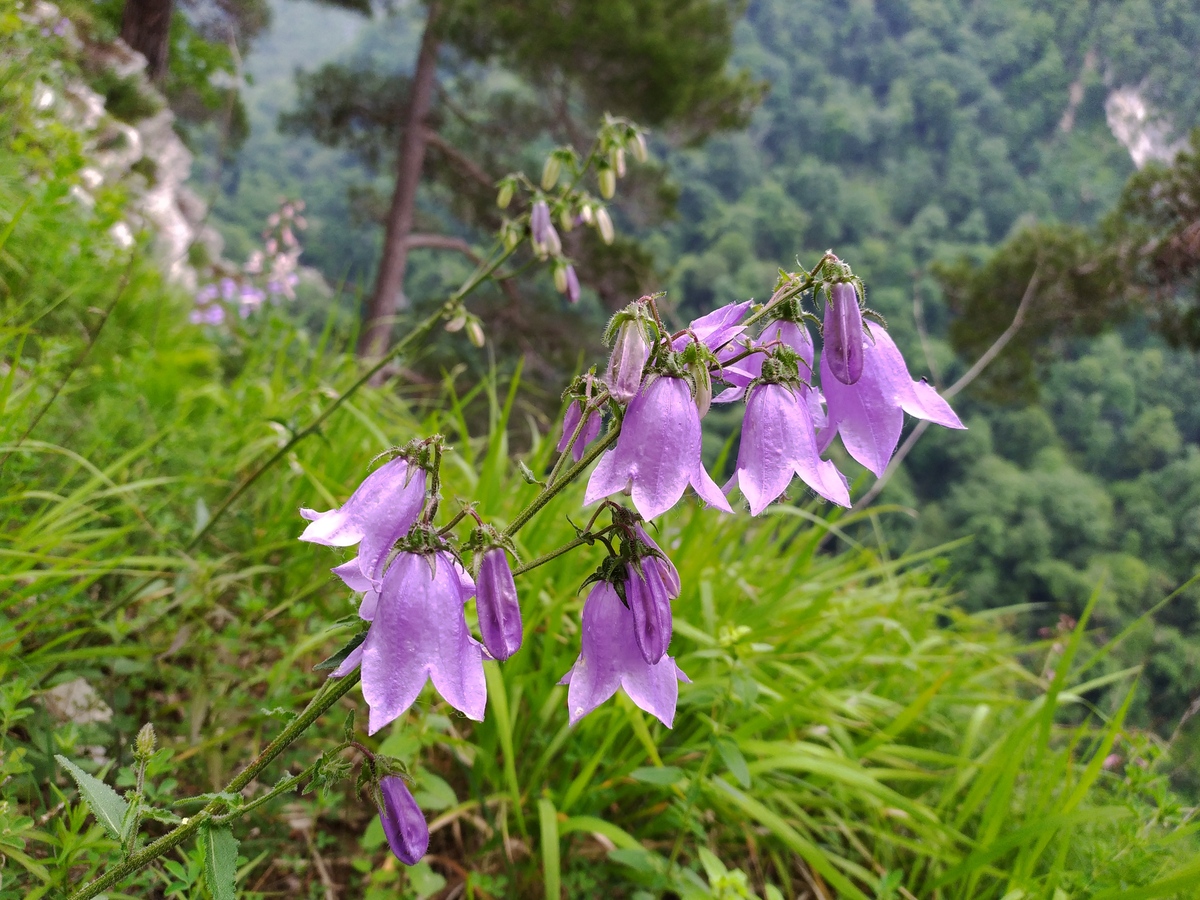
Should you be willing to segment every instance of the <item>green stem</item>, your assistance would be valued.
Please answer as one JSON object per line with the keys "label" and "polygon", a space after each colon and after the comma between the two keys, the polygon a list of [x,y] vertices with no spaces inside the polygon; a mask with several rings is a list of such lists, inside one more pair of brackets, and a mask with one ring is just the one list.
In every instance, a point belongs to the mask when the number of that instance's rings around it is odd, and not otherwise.
{"label": "green stem", "polygon": [[593,544],[602,534],[612,530],[614,526],[610,526],[598,532],[585,534],[558,548],[546,554],[516,568],[512,572],[513,576],[517,577],[550,561],[580,546]]}
{"label": "green stem", "polygon": [[597,398],[586,404],[581,414],[580,419],[568,443],[560,455],[547,480],[547,484],[553,484],[566,460],[570,454],[592,414],[598,410],[608,400],[610,395],[607,391],[603,391]]}
{"label": "green stem", "polygon": [[467,281],[433,313],[423,320],[326,407],[304,428],[293,434],[291,438],[260,466],[237,486],[216,509],[203,527],[189,541],[185,549],[190,551],[204,538],[223,515],[252,485],[303,440],[311,435],[346,401],[388,364],[426,336],[444,316],[449,309],[474,290],[512,254],[513,250],[505,250],[491,262],[481,264]]}
{"label": "green stem", "polygon": [[[200,812],[113,868],[72,895],[68,900],[90,900],[146,866],[186,840],[206,822],[226,822],[243,815],[257,803],[221,816],[216,811],[223,801],[214,799]],[[222,793],[237,793],[244,789],[268,765],[321,716],[359,682],[361,673],[357,670],[343,678],[327,681],[306,707],[262,753],[224,788]]]}
{"label": "green stem", "polygon": [[580,461],[567,470],[558,481],[551,482],[522,510],[503,533],[508,537],[512,537],[539,511],[556,495],[583,472],[602,452],[615,442],[620,432],[619,424],[614,424],[605,435],[589,448]]}

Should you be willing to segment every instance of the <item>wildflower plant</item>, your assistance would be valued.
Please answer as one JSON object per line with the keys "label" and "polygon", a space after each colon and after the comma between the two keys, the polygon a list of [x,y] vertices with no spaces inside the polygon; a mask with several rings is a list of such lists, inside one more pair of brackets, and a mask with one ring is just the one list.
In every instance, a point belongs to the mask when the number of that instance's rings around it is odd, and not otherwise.
{"label": "wildflower plant", "polygon": [[[248,802],[240,794],[272,760],[359,683],[369,711],[367,729],[372,735],[407,712],[429,681],[446,702],[471,720],[483,720],[488,707],[484,660],[506,660],[523,650],[520,575],[584,546],[605,548],[600,566],[578,578],[589,591],[581,615],[577,662],[566,672],[544,673],[567,686],[568,719],[572,725],[622,690],[634,704],[670,728],[685,675],[671,654],[672,602],[684,587],[669,555],[652,538],[654,520],[682,501],[689,487],[714,516],[733,513],[736,489],[756,516],[786,494],[794,478],[831,503],[850,506],[849,480],[824,453],[838,435],[849,454],[879,475],[896,449],[904,412],[956,429],[963,424],[931,386],[912,379],[881,318],[865,307],[863,284],[846,263],[828,251],[809,269],[781,273],[768,300],[731,302],[674,331],[666,326],[658,295],[640,297],[614,316],[606,332],[613,354],[603,377],[589,371],[568,386],[558,458],[542,479],[527,473],[541,490],[510,522],[485,522],[469,499],[446,502],[441,489],[446,438],[436,433],[387,451],[355,491],[333,510],[301,509],[301,541],[354,550],[356,556],[330,569],[360,595],[355,636],[319,668],[329,672],[323,688],[270,745],[199,812],[140,850],[136,824],[123,837],[127,857],[74,895],[79,900],[96,896],[194,835],[209,854],[213,896],[233,896],[224,876],[237,849],[231,825],[245,810],[298,787],[326,786],[346,773],[345,753],[358,754],[360,786],[378,807],[387,839],[398,860],[411,866],[425,854],[429,831],[397,763],[362,746],[348,723],[344,741],[323,753],[312,765]],[[556,227],[592,226],[608,241],[613,227],[604,205],[625,169],[625,152],[644,157],[645,140],[635,125],[609,118],[586,159],[567,149],[553,151],[537,184],[518,174],[499,182],[499,206],[524,207],[504,222],[496,244],[467,282],[332,405],[332,409],[396,355],[440,325],[478,339],[483,325],[466,306],[466,297],[513,255],[522,251],[564,273],[559,287],[574,301],[579,289]],[[566,486],[585,478],[588,516],[574,540],[534,560],[519,560],[514,539]],[[701,458],[703,420],[712,402],[746,404],[736,471],[722,490]],[[262,467],[269,466],[329,415],[329,408]],[[198,540],[261,469],[223,503],[194,540]],[[473,634],[465,607],[474,600],[479,629]],[[585,186],[593,178],[600,197]]]}

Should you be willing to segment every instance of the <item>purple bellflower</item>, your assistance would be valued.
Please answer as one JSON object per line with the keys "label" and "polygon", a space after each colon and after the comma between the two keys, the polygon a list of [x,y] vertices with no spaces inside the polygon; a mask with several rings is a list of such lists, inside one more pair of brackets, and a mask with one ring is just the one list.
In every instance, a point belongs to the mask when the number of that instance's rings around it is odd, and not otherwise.
{"label": "purple bellflower", "polygon": [[829,371],[836,380],[845,385],[853,385],[861,378],[864,366],[864,337],[862,316],[854,286],[848,283],[839,283],[832,286],[830,300],[826,306],[823,334],[824,340],[823,363],[827,362]]}
{"label": "purple bellflower", "polygon": [[484,645],[493,658],[505,661],[520,648],[522,641],[522,621],[515,583],[504,548],[491,546],[483,555],[477,586],[477,614]]}
{"label": "purple bellflower", "polygon": [[729,491],[736,483],[749,503],[751,514],[758,515],[785,491],[794,475],[798,475],[809,487],[828,500],[849,507],[850,501],[847,485],[834,464],[819,457],[814,426],[809,409],[797,396],[793,389],[783,384],[759,383],[751,388],[748,395],[736,471],[725,487]]}
{"label": "purple bellflower", "polygon": [[425,818],[401,776],[387,775],[380,780],[379,786],[382,803],[379,809],[380,820],[390,848],[398,860],[406,865],[414,865],[428,852],[429,832]]}
{"label": "purple bellflower", "polygon": [[633,617],[634,637],[638,648],[644,660],[651,665],[658,663],[665,654],[671,638],[672,620],[669,591],[663,581],[659,567],[650,563],[653,557],[642,561],[640,574],[632,563],[627,565],[627,579],[625,583],[626,602]]}
{"label": "purple bellflower", "polygon": [[415,523],[424,505],[426,484],[426,474],[423,468],[413,467],[402,457],[397,457],[371,473],[340,508],[323,512],[301,509],[300,514],[310,522],[299,540],[339,547],[360,544],[358,558],[360,572],[377,587],[382,577],[383,564],[394,543],[408,532]]}
{"label": "purple bellflower", "polygon": [[[470,636],[462,607],[470,595],[451,555],[440,551],[429,555],[401,552],[386,570],[368,634],[360,649],[363,694],[370,708],[369,730],[372,734],[404,713],[416,699],[428,678],[446,701],[472,720],[483,720],[487,697],[480,644]],[[333,674],[354,668],[350,658]]]}
{"label": "purple bellflower", "polygon": [[677,351],[682,350],[691,339],[692,334],[714,352],[745,331],[745,326],[738,325],[753,301],[744,301],[723,306],[706,315],[691,322],[688,329],[692,333],[682,335],[672,341],[671,349]]}
{"label": "purple bellflower", "polygon": [[585,603],[582,615],[581,652],[575,664],[559,683],[569,684],[568,697],[569,720],[572,725],[612,696],[620,686],[637,706],[671,727],[678,697],[678,680],[688,681],[671,656],[664,656],[655,664],[647,663],[635,639],[633,614],[622,602],[611,584],[600,582],[594,586]]}
{"label": "purple bellflower", "polygon": [[531,236],[534,243],[544,245],[547,239],[549,229],[552,228],[548,206],[545,201],[539,200],[533,204],[530,216],[530,222]]}
{"label": "purple bellflower", "polygon": [[[602,425],[601,411],[597,409],[592,411],[579,437],[571,447],[572,457],[577,462],[581,459],[586,447],[599,436]],[[563,431],[556,450],[560,453],[564,453],[579,423],[585,400],[575,400],[570,403],[564,416]]]}
{"label": "purple bellflower", "polygon": [[[776,344],[787,346],[800,357],[797,374],[801,381],[812,382],[815,349],[812,337],[804,325],[784,320],[777,320],[768,324],[753,345],[768,348]],[[742,399],[749,384],[761,375],[765,353],[754,353],[724,368],[720,372],[721,379],[732,386],[715,397],[713,402],[726,403]],[[724,362],[744,352],[745,348],[740,345],[732,345],[717,353],[719,361]],[[805,393],[812,389],[803,386]]]}
{"label": "purple bellflower", "polygon": [[870,340],[864,345],[861,377],[851,386],[834,377],[828,352],[822,354],[820,366],[828,412],[828,423],[817,441],[822,453],[832,441],[835,434],[840,434],[847,453],[877,476],[882,476],[896,448],[902,428],[904,412],[949,428],[960,429],[966,428],[944,399],[925,380],[914,381],[898,348],[882,327],[872,327]]}
{"label": "purple bellflower", "polygon": [[576,272],[573,266],[569,265],[566,268],[566,295],[570,303],[574,304],[578,302],[580,298],[581,286]]}
{"label": "purple bellflower", "polygon": [[640,320],[634,317],[619,326],[606,377],[607,386],[612,397],[620,403],[627,403],[635,397],[640,387],[644,368],[650,356],[650,347],[646,337],[645,329]]}
{"label": "purple bellflower", "polygon": [[701,458],[701,432],[700,419],[687,382],[682,377],[660,376],[644,386],[628,406],[623,426],[615,446],[604,453],[589,480],[584,499],[586,505],[618,492],[631,489],[633,504],[644,519],[651,519],[668,510],[678,502],[689,482],[707,503],[728,512],[732,509],[704,467]]}

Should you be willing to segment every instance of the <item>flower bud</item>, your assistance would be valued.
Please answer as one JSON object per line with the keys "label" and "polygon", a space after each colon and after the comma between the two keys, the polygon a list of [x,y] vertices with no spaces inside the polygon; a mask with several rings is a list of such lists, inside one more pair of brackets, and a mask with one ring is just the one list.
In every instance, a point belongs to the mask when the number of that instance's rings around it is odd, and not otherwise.
{"label": "flower bud", "polygon": [[570,232],[573,228],[575,224],[575,220],[570,210],[564,207],[560,214],[560,226],[564,232]]}
{"label": "flower bud", "polygon": [[598,173],[598,185],[601,196],[606,199],[610,199],[614,196],[616,187],[616,174],[611,166],[603,166]]}
{"label": "flower bud", "polygon": [[465,327],[467,320],[465,313],[460,313],[445,324],[445,330],[451,333],[455,333],[462,330]]}
{"label": "flower bud", "polygon": [[644,136],[641,132],[635,132],[632,144],[632,151],[636,160],[640,163],[645,163],[648,158],[648,150],[646,140]]}
{"label": "flower bud", "polygon": [[602,239],[605,244],[610,245],[613,243],[615,236],[613,225],[610,217],[605,207],[600,207],[595,210],[595,216],[596,226]]}
{"label": "flower bud", "polygon": [[712,387],[710,374],[706,364],[702,362],[692,363],[689,369],[695,380],[695,392],[694,399],[700,418],[704,417],[710,408],[712,397]]}
{"label": "flower bud", "polygon": [[556,154],[552,154],[546,158],[541,179],[541,188],[548,191],[554,187],[558,180],[561,169],[561,162]]}
{"label": "flower bud", "polygon": [[864,359],[863,344],[864,340],[862,316],[854,286],[847,283],[839,283],[832,286],[830,302],[826,306],[824,325],[824,356],[834,377],[843,384],[851,385],[857,382],[862,375]]}
{"label": "flower bud", "polygon": [[477,348],[482,348],[485,343],[485,335],[481,323],[476,319],[472,318],[466,324],[466,330],[469,341]]}
{"label": "flower bud", "polygon": [[580,283],[573,266],[569,265],[565,268],[566,276],[566,294],[570,303],[578,303],[580,296]]}
{"label": "flower bud", "polygon": [[545,201],[539,200],[533,204],[530,215],[530,227],[532,240],[536,244],[545,244],[547,231],[551,228],[549,209]]}
{"label": "flower bud", "polygon": [[382,778],[379,783],[380,795],[382,802],[379,809],[381,822],[391,851],[405,865],[415,865],[427,852],[429,840],[428,827],[422,812],[400,776],[389,775]]}
{"label": "flower bud", "polygon": [[556,290],[560,293],[567,293],[567,284],[566,265],[560,264],[554,266],[553,277]]}
{"label": "flower bud", "polygon": [[668,648],[672,631],[672,617],[668,592],[661,579],[658,567],[643,564],[640,575],[633,564],[627,565],[626,600],[629,608],[633,615],[635,639],[643,657],[648,664],[654,665],[662,659]]}
{"label": "flower bud", "polygon": [[497,199],[497,206],[501,209],[506,209],[509,205],[512,199],[514,191],[513,183],[507,179],[500,184]]}
{"label": "flower bud", "polygon": [[562,251],[562,246],[560,238],[556,230],[552,224],[548,224],[545,237],[545,247],[549,255],[554,256],[560,255]]}
{"label": "flower bud", "polygon": [[643,370],[650,356],[650,348],[646,336],[645,329],[639,318],[635,315],[620,325],[614,345],[607,373],[606,380],[610,394],[619,402],[628,403],[636,395],[641,383]]}
{"label": "flower bud", "polygon": [[476,582],[477,614],[484,645],[492,656],[499,660],[506,660],[520,648],[522,641],[522,620],[515,583],[504,549],[500,547],[491,547],[484,554]]}
{"label": "flower bud", "polygon": [[619,147],[613,150],[611,155],[612,167],[615,171],[618,178],[623,178],[626,174],[626,167],[625,152],[623,148]]}
{"label": "flower bud", "polygon": [[586,225],[592,225],[594,221],[594,216],[593,207],[588,203],[584,203],[580,209],[580,218]]}
{"label": "flower bud", "polygon": [[135,756],[140,759],[147,759],[152,756],[155,751],[156,745],[156,735],[154,727],[151,723],[145,723],[139,731],[135,740]]}

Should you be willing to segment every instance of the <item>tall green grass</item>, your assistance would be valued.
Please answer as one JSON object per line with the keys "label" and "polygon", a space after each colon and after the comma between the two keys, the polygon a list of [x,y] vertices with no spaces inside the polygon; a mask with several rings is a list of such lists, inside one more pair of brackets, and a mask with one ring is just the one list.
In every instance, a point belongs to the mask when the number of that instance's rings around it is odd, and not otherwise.
{"label": "tall green grass", "polygon": [[[693,682],[682,686],[675,727],[669,731],[619,696],[570,729],[559,679],[577,657],[581,582],[599,557],[582,549],[521,578],[526,646],[506,664],[488,663],[489,711],[480,726],[460,718],[428,692],[405,718],[367,743],[405,761],[434,833],[429,860],[410,871],[393,863],[368,803],[346,782],[333,791],[262,806],[239,828],[241,897],[322,896],[331,884],[344,896],[599,897],[1047,898],[1196,896],[1200,879],[1193,816],[1155,773],[1155,744],[1122,726],[1137,672],[1100,673],[1086,624],[1036,647],[1017,647],[998,620],[957,611],[938,552],[891,560],[883,548],[857,545],[818,507],[782,506],[759,518],[724,516],[686,504],[662,521],[659,541],[682,572],[672,651]],[[155,722],[162,748],[150,767],[150,797],[160,804],[217,789],[282,727],[321,682],[311,667],[345,640],[354,601],[327,570],[343,557],[297,541],[299,505],[333,506],[348,494],[380,450],[438,429],[449,437],[444,503],[477,499],[482,516],[503,525],[534,493],[509,458],[514,445],[535,473],[547,470],[552,446],[501,384],[447,385],[439,404],[408,403],[390,386],[362,390],[249,490],[194,548],[189,545],[224,497],[355,377],[344,334],[309,334],[273,310],[233,337],[187,325],[186,300],[165,287],[143,252],[123,256],[105,239],[106,218],[64,201],[71,165],[29,179],[31,162],[11,155],[0,160],[0,618],[0,898],[57,896],[114,862],[120,850],[88,813],[52,757],[63,752],[122,788],[131,783],[129,742],[143,721]],[[199,857],[184,851],[109,896],[206,896]],[[520,554],[529,560],[573,538],[582,489],[564,492],[520,534]],[[92,687],[112,718],[82,722],[54,715],[49,692],[79,678]],[[343,727],[340,711],[285,756],[272,776],[310,761]],[[10,148],[16,119],[3,119]],[[363,707],[356,691],[341,710]]]}

